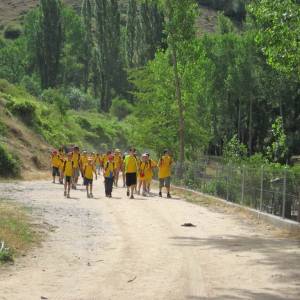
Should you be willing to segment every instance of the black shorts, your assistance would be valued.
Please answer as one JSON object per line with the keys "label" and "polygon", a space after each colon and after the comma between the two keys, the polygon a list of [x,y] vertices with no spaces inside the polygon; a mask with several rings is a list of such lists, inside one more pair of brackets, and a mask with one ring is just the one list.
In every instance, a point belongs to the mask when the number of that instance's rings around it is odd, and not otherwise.
{"label": "black shorts", "polygon": [[137,174],[135,173],[126,173],[126,185],[129,187],[137,184]]}
{"label": "black shorts", "polygon": [[60,176],[59,168],[55,167],[53,167],[52,172],[52,176]]}
{"label": "black shorts", "polygon": [[90,179],[84,178],[84,184],[85,186],[90,185],[94,184],[93,183],[93,179]]}
{"label": "black shorts", "polygon": [[65,176],[65,180],[67,183],[71,183],[71,181],[72,177],[70,176]]}

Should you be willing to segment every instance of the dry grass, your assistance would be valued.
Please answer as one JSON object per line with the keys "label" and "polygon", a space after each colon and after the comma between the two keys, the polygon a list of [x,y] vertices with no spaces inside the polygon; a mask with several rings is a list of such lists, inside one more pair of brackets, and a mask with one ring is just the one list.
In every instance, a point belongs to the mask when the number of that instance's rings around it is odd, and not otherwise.
{"label": "dry grass", "polygon": [[38,241],[38,237],[31,224],[31,221],[25,208],[23,208],[18,205],[10,203],[6,201],[0,200],[0,241],[4,241],[5,245],[8,249],[4,254],[0,252],[0,264],[7,261],[12,261],[14,257],[25,252],[32,247],[34,243]]}

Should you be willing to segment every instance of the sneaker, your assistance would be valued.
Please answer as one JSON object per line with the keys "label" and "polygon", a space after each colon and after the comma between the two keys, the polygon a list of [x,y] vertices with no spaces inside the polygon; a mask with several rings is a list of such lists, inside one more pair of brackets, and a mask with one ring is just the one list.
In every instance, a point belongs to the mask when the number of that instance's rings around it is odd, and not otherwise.
{"label": "sneaker", "polygon": [[159,193],[159,197],[162,197],[162,193],[160,191]]}
{"label": "sneaker", "polygon": [[135,196],[131,195],[130,199],[134,199],[134,197]]}
{"label": "sneaker", "polygon": [[87,194],[87,198],[90,198],[90,194]]}
{"label": "sneaker", "polygon": [[127,196],[129,197],[130,196],[130,192],[128,190],[127,192]]}
{"label": "sneaker", "polygon": [[110,194],[107,196],[110,198],[112,198],[112,195]]}
{"label": "sneaker", "polygon": [[70,198],[70,194],[69,195],[68,193],[67,198]]}
{"label": "sneaker", "polygon": [[147,197],[147,193],[145,191],[144,193],[143,191],[142,196]]}
{"label": "sneaker", "polygon": [[167,198],[172,198],[169,192],[167,195]]}
{"label": "sneaker", "polygon": [[65,190],[64,192],[64,196],[67,196],[67,192]]}
{"label": "sneaker", "polygon": [[93,198],[94,197],[92,193],[90,194],[90,198]]}

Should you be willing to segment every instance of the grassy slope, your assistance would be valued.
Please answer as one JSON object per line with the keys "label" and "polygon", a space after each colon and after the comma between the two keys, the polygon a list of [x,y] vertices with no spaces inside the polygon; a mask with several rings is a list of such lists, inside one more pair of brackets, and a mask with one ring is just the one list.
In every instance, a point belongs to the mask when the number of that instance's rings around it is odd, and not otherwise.
{"label": "grassy slope", "polygon": [[[29,94],[21,88],[10,84],[4,80],[0,80],[0,123],[4,124],[5,128],[4,133],[0,134],[0,142],[6,146],[10,152],[20,158],[21,163],[22,175],[28,178],[29,175],[35,174],[39,177],[37,170],[45,170],[49,168],[49,158],[50,152],[53,146],[68,145],[75,144],[90,151],[103,151],[117,146],[123,148],[127,147],[128,143],[126,137],[126,127],[115,118],[109,115],[100,114],[94,111],[78,111],[68,110],[65,116],[61,116],[56,106],[42,102]],[[11,104],[15,105],[21,103],[32,103],[36,108],[33,124],[26,124],[23,113],[20,115],[10,108]]]}
{"label": "grassy slope", "polygon": [[27,251],[34,243],[38,241],[38,237],[32,225],[29,216],[26,212],[24,208],[2,200],[0,198],[0,248],[3,240],[5,249],[0,252],[0,264],[13,261],[15,256],[19,255]]}

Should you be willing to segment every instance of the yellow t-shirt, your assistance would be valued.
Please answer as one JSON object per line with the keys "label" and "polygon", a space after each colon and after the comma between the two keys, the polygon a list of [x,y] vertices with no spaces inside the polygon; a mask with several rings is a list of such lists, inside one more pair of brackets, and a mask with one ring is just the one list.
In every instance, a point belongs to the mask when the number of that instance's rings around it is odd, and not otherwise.
{"label": "yellow t-shirt", "polygon": [[149,175],[151,171],[152,173],[150,163],[149,161],[145,162],[141,161],[143,162],[140,162],[139,171],[139,178],[142,180],[146,180],[148,176],[149,179]]}
{"label": "yellow t-shirt", "polygon": [[80,155],[81,154],[77,153],[74,152],[72,156],[73,166],[74,168],[78,168],[79,166]]}
{"label": "yellow t-shirt", "polygon": [[128,155],[127,157],[126,155],[125,162],[125,172],[128,173],[137,173],[138,169],[137,160],[134,156]]}
{"label": "yellow t-shirt", "polygon": [[153,170],[156,166],[157,168],[157,162],[153,160],[149,160],[148,162],[149,166],[150,167],[146,168],[145,173],[146,180],[151,180],[153,177]]}
{"label": "yellow t-shirt", "polygon": [[61,156],[59,169],[62,171],[64,167],[65,159],[62,157]]}
{"label": "yellow t-shirt", "polygon": [[73,175],[73,164],[72,160],[67,160],[66,162],[65,160],[64,167],[64,175],[68,177],[74,176]]}
{"label": "yellow t-shirt", "polygon": [[119,170],[121,169],[122,163],[122,157],[119,155],[115,155],[114,160],[115,164],[115,168]]}
{"label": "yellow t-shirt", "polygon": [[111,178],[114,176],[115,164],[116,163],[108,161],[104,166],[104,177]]}
{"label": "yellow t-shirt", "polygon": [[88,162],[88,158],[87,155],[81,155],[80,161],[81,163],[81,167],[83,171],[84,169],[84,168]]}
{"label": "yellow t-shirt", "polygon": [[93,174],[95,171],[95,170],[94,166],[90,164],[86,164],[85,166],[84,173],[84,177],[88,179],[93,179]]}
{"label": "yellow t-shirt", "polygon": [[60,156],[58,155],[53,155],[51,159],[52,165],[54,167],[59,168],[61,162],[60,160]]}
{"label": "yellow t-shirt", "polygon": [[101,156],[99,155],[97,155],[95,159],[95,162],[98,167],[101,163]]}
{"label": "yellow t-shirt", "polygon": [[171,176],[171,171],[172,159],[169,155],[165,155],[164,157],[163,155],[159,162],[159,168],[158,177],[161,178],[166,178]]}

